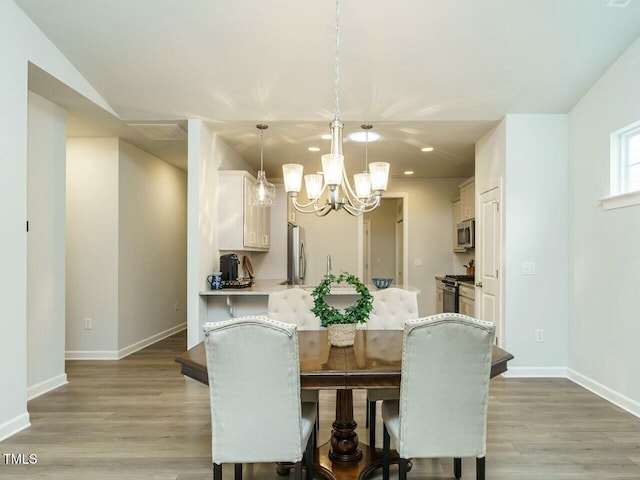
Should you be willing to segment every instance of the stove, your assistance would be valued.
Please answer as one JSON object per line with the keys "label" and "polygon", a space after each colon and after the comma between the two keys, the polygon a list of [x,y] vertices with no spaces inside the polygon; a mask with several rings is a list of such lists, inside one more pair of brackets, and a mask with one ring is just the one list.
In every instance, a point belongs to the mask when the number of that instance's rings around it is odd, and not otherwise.
{"label": "stove", "polygon": [[461,282],[465,281],[469,281],[473,282],[475,279],[473,275],[447,275],[442,279],[443,289],[443,298],[442,311],[445,312],[459,313],[459,287]]}
{"label": "stove", "polygon": [[455,286],[455,287],[459,286],[460,282],[467,281],[473,282],[475,278],[473,275],[447,275],[443,278],[442,282],[447,285]]}

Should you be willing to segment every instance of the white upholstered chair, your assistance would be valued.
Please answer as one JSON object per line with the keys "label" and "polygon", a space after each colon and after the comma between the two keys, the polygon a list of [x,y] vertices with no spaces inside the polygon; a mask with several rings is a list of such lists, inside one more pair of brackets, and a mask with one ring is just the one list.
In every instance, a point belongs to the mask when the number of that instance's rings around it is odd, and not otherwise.
{"label": "white upholstered chair", "polygon": [[[385,330],[389,329],[402,330],[405,321],[418,318],[418,310],[417,293],[397,288],[389,288],[373,291],[373,309],[366,324],[366,330]],[[367,389],[367,414],[366,423],[369,428],[369,442],[371,446],[375,446],[376,426],[376,401],[399,399],[399,388],[386,388],[384,389]]]}
{"label": "white upholstered chair", "polygon": [[316,417],[316,403],[301,403],[297,327],[271,320],[265,317],[240,317],[227,321],[204,324],[205,345],[210,393],[213,471],[215,480],[221,480],[223,463],[234,463],[236,480],[242,477],[242,463],[283,462],[294,462],[297,480],[301,479],[302,458],[306,448],[307,480],[312,478],[313,437],[312,433]]}
{"label": "white upholstered chair", "polygon": [[[291,288],[282,291],[270,293],[268,299],[267,316],[271,319],[289,324],[293,324],[297,326],[299,330],[321,330],[320,319],[310,310],[314,307],[313,298],[310,291],[299,288]],[[302,390],[301,397],[303,402],[318,402],[318,390]]]}
{"label": "white upholstered chair", "polygon": [[320,319],[310,310],[314,307],[313,298],[310,291],[300,288],[291,288],[280,291],[271,293],[268,298],[267,316],[271,319],[285,323],[294,324],[298,326],[298,330],[321,330]]}
{"label": "white upholstered chair", "polygon": [[404,334],[400,399],[384,401],[382,405],[382,413],[384,424],[383,461],[383,479],[388,480],[390,445],[391,438],[400,456],[399,479],[405,480],[408,459],[413,458],[431,458],[454,457],[454,475],[458,480],[461,476],[461,457],[476,457],[477,480],[484,480],[484,468],[486,448],[488,393],[495,329],[493,324],[455,313],[447,313],[405,322]]}

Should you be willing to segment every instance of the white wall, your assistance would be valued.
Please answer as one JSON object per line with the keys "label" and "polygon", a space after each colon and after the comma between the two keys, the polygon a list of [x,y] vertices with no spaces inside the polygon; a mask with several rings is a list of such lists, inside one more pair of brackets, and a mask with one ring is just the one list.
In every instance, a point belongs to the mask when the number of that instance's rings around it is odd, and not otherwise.
{"label": "white wall", "polygon": [[[327,267],[327,256],[331,256],[332,273],[338,274],[343,270],[358,276],[358,219],[342,211],[338,212],[333,211],[324,217],[319,217],[313,214],[302,214],[295,211],[295,224],[300,225],[304,230],[304,240],[307,265],[304,283],[310,285],[317,285],[326,273]],[[300,202],[307,202],[302,194]]]}
{"label": "white wall", "polygon": [[[119,146],[119,178],[118,185],[119,207],[118,230],[118,351],[125,350],[135,344],[186,324],[186,221],[187,177],[185,172],[120,139]],[[179,305],[176,311],[175,302]]]}
{"label": "white wall", "polygon": [[[66,200],[67,206],[66,281],[67,303],[66,342],[67,356],[74,358],[91,357],[112,358],[118,349],[118,219],[119,202],[118,197],[118,149],[119,142],[117,138],[67,138],[67,189]],[[91,318],[92,329],[84,330],[84,318]]]}
{"label": "white wall", "polygon": [[[568,177],[568,115],[506,115],[506,177],[504,197],[505,227],[504,271],[506,316],[505,348],[516,356],[509,369],[516,373],[519,367],[534,369],[523,373],[532,374],[565,375],[567,362],[567,321],[568,217],[567,195]],[[535,262],[535,275],[522,275],[522,262]],[[537,329],[544,330],[544,343],[537,343],[535,334]]]}
{"label": "white wall", "polygon": [[30,425],[27,410],[27,342],[26,338],[27,264],[26,230],[25,225],[27,214],[27,121],[28,61],[33,63],[94,102],[111,111],[108,105],[74,67],[20,9],[12,1],[2,1],[0,5],[0,103],[0,172],[0,217],[3,221],[0,239],[0,264],[3,268],[0,278],[0,304],[4,307],[0,320],[0,364],[13,366],[4,370],[0,383],[0,440]]}
{"label": "white wall", "polygon": [[[479,198],[482,193],[501,184],[502,257],[501,284],[505,348],[516,356],[509,366],[511,374],[530,376],[562,376],[566,373],[567,357],[567,314],[568,228],[567,192],[568,172],[568,119],[566,115],[507,115],[498,125],[476,143],[476,207],[480,205]],[[536,275],[522,275],[522,262],[536,262]],[[481,239],[477,240],[476,253],[477,273],[481,270]],[[544,330],[544,343],[536,343],[535,334],[538,329]]]}
{"label": "white wall", "polygon": [[395,278],[395,256],[396,240],[395,242],[396,229],[397,207],[399,200],[395,199],[383,199],[380,206],[373,211],[364,215],[365,220],[370,220],[371,224],[371,230],[370,234],[371,242],[371,261],[370,268],[371,278],[381,277],[386,278]]}
{"label": "white wall", "polygon": [[[67,358],[116,359],[127,355],[184,327],[186,318],[186,173],[128,143],[115,138],[68,138],[67,146]],[[84,318],[91,318],[91,329],[84,329]]]}
{"label": "white wall", "polygon": [[29,227],[27,254],[27,373],[28,397],[33,398],[66,383],[64,355],[65,349],[65,129],[65,110],[53,103],[29,91],[28,102],[28,177],[27,195]]}
{"label": "white wall", "polygon": [[[407,193],[408,215],[403,218],[408,224],[408,284],[421,290],[418,296],[419,312],[422,316],[436,314],[436,285],[435,276],[451,273],[453,266],[452,243],[452,227],[453,215],[451,200],[459,195],[458,185],[465,179],[454,178],[406,179],[402,178],[390,178],[388,192]],[[417,266],[417,260],[421,265]]]}
{"label": "white wall", "polygon": [[637,291],[640,284],[640,257],[637,253],[637,246],[640,235],[640,205],[604,211],[598,200],[609,195],[609,133],[640,119],[640,39],[635,41],[574,108],[570,113],[569,218],[570,269],[569,274],[569,315],[570,319],[569,364],[571,376],[640,416],[640,378],[637,367],[640,363],[640,350],[637,343],[640,338],[640,296]]}
{"label": "white wall", "polygon": [[188,124],[188,203],[187,212],[188,222],[187,245],[187,313],[188,333],[187,346],[191,348],[202,340],[200,325],[206,321],[206,299],[201,299],[197,293],[207,288],[206,277],[219,269],[219,256],[217,232],[218,217],[217,210],[217,200],[218,170],[246,170],[254,173],[250,166],[215,134],[207,124],[197,119],[189,119]]}
{"label": "white wall", "polygon": [[[481,195],[497,187],[500,189],[500,223],[502,227],[500,240],[501,250],[500,266],[502,272],[499,277],[500,303],[502,314],[502,325],[497,325],[497,336],[504,338],[509,334],[509,326],[505,324],[508,318],[508,308],[505,300],[506,278],[504,274],[506,242],[505,213],[508,207],[506,202],[504,185],[506,172],[507,128],[507,121],[504,117],[495,127],[488,132],[476,143],[475,156],[475,194],[476,216],[476,233],[481,232],[480,223]],[[483,259],[482,258],[483,240],[481,235],[476,235],[475,271],[477,276],[481,276]],[[481,290],[476,287],[476,303],[475,308],[476,312],[480,312]],[[499,343],[504,346],[503,340]]]}

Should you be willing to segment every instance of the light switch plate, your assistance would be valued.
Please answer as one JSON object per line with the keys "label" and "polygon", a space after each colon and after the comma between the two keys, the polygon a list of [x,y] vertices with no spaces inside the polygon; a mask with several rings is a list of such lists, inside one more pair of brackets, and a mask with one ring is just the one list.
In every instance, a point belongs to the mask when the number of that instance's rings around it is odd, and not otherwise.
{"label": "light switch plate", "polygon": [[525,275],[535,275],[535,262],[523,262],[522,265],[522,274]]}
{"label": "light switch plate", "polygon": [[422,265],[422,258],[414,258],[413,265],[416,267],[421,267]]}

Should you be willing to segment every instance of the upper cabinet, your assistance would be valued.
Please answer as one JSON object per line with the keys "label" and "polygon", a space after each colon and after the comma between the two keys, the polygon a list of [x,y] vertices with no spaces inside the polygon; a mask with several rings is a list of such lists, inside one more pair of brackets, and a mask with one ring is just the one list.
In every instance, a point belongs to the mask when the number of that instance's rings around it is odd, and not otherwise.
{"label": "upper cabinet", "polygon": [[460,221],[470,220],[475,218],[475,184],[474,177],[471,178],[459,185],[460,191]]}
{"label": "upper cabinet", "polygon": [[270,207],[256,207],[251,205],[250,196],[250,186],[257,180],[247,172],[234,170],[232,171],[219,171],[218,188],[218,238],[219,250],[232,251],[268,251],[270,244]]}
{"label": "upper cabinet", "polygon": [[453,229],[452,231],[453,249],[454,252],[466,252],[466,247],[461,247],[458,243],[458,237],[457,226],[461,221],[461,199],[457,199],[452,202],[453,214]]}

